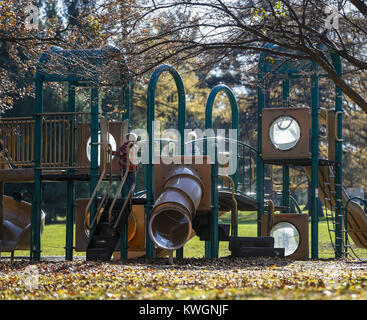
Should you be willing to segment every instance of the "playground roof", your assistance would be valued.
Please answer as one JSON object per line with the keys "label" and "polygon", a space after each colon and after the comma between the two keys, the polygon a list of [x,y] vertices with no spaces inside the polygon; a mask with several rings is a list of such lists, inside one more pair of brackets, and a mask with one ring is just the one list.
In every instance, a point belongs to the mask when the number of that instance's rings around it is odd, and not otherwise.
{"label": "playground roof", "polygon": [[[274,44],[268,43],[264,45],[264,51],[262,51],[259,58],[258,67],[260,73],[272,73],[280,75],[285,75],[290,78],[294,77],[295,78],[305,76],[309,76],[311,71],[318,65],[314,61],[307,59],[305,59],[301,52],[286,49]],[[329,61],[336,68],[337,72],[341,74],[341,69],[342,69],[340,56],[330,48],[321,43],[322,44],[317,45],[318,49],[322,50],[329,59]],[[291,58],[285,54],[290,54],[294,56],[300,56],[300,59]],[[274,53],[279,51],[279,55]],[[320,76],[329,76],[324,74]]]}
{"label": "playground roof", "polygon": [[[307,60],[303,58],[301,53],[296,51],[287,50],[277,45],[269,43],[264,45],[264,50],[260,54],[258,65],[259,68],[259,72],[267,73],[269,72],[282,75],[294,75],[304,73],[308,73],[312,70],[313,66],[313,62],[311,60]],[[285,55],[281,55],[281,53],[295,55],[295,56],[299,55],[301,57],[297,60],[289,57]],[[279,55],[271,52],[279,52]]]}
{"label": "playground roof", "polygon": [[77,85],[91,86],[92,85],[106,86],[111,85],[120,85],[123,80],[127,78],[128,70],[125,62],[120,51],[116,48],[111,46],[104,47],[100,49],[66,50],[55,46],[40,55],[37,70],[37,75],[41,77],[42,81],[47,82],[51,82],[66,81],[73,82]]}

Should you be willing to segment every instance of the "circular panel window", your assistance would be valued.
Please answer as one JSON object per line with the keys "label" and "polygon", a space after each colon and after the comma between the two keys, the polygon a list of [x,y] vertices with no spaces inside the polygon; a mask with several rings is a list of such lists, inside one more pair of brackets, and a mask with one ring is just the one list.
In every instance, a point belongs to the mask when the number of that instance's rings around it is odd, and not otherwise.
{"label": "circular panel window", "polygon": [[[89,137],[86,147],[86,152],[88,161],[91,161],[91,137]],[[116,141],[112,135],[113,134],[109,133],[109,142],[111,145],[113,151],[116,151],[117,146]],[[98,165],[100,165],[100,146],[98,146]],[[100,131],[98,134],[98,143],[100,143]]]}
{"label": "circular panel window", "polygon": [[269,132],[270,139],[274,147],[279,150],[287,151],[293,148],[298,142],[300,138],[301,133],[300,132],[300,127],[297,121],[293,118],[289,116],[280,116],[273,121],[270,127]]}
{"label": "circular panel window", "polygon": [[299,233],[296,227],[292,224],[288,222],[279,222],[271,228],[270,236],[274,237],[274,248],[285,248],[285,256],[288,256],[294,253],[298,249],[300,242],[300,238]]}

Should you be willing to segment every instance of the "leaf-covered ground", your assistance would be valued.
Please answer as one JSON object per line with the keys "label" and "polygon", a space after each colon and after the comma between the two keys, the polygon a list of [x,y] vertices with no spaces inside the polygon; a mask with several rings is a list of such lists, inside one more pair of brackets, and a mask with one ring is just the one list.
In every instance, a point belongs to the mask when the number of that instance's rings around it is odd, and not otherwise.
{"label": "leaf-covered ground", "polygon": [[271,258],[228,258],[217,259],[189,259],[175,260],[174,265],[166,265],[167,259],[157,259],[148,264],[143,260],[137,260],[122,264],[120,262],[98,263],[86,262],[80,259],[72,262],[58,261],[47,261],[31,265],[28,261],[16,261],[12,264],[7,260],[0,261],[0,299],[329,299],[367,299],[367,263],[356,263],[348,261],[290,261]]}

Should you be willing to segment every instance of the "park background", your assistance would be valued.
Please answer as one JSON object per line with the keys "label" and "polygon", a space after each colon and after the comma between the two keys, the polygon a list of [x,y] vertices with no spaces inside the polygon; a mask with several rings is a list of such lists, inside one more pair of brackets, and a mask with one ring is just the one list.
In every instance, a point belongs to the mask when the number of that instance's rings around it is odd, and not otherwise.
{"label": "park background", "polygon": [[[233,89],[239,106],[240,140],[252,146],[256,145],[257,92],[256,85],[258,52],[228,45],[229,41],[237,44],[240,36],[223,40],[227,34],[218,23],[216,36],[210,29],[206,34],[206,22],[216,18],[198,6],[196,1],[186,1],[188,11],[183,11],[182,7],[174,6],[175,1],[143,1],[41,0],[33,2],[39,10],[39,20],[36,30],[27,30],[24,25],[26,18],[24,10],[26,6],[18,1],[0,1],[1,18],[0,31],[0,105],[1,117],[13,117],[32,116],[34,108],[34,78],[36,63],[40,53],[55,45],[65,48],[96,48],[113,43],[126,53],[126,61],[133,73],[131,116],[132,129],[146,127],[146,86],[153,68],[163,60],[175,66],[182,76],[187,94],[187,129],[204,129],[205,102],[210,91],[217,84],[226,84]],[[343,118],[343,184],[350,196],[366,198],[367,184],[367,149],[366,113],[356,100],[345,95],[343,107],[345,111]],[[66,186],[62,183],[45,183],[42,209],[47,213],[42,251],[44,255],[62,255],[65,236]],[[344,19],[337,30],[344,43],[357,60],[363,61],[366,53],[364,11],[353,2],[355,7],[350,6],[343,10]],[[177,95],[172,77],[168,74],[160,78],[157,93],[156,119],[163,123],[162,130],[177,126]],[[308,179],[300,167],[290,167],[291,193],[304,211],[308,211]],[[110,119],[119,119],[125,92],[115,88],[106,90],[100,96],[103,115]],[[44,95],[44,106],[49,112],[67,110],[67,88],[60,84],[47,85]],[[365,97],[367,72],[365,68],[358,68],[344,59],[344,80],[360,97]],[[300,80],[293,80],[288,105],[299,107],[310,106],[310,85]],[[218,97],[214,113],[214,128],[230,129],[230,109],[223,97]],[[320,107],[328,109],[336,99],[331,79],[321,79],[320,84]],[[267,79],[270,84],[265,101],[266,106],[282,107],[281,83]],[[240,235],[254,236],[256,232],[256,213],[240,213]],[[321,257],[332,255],[323,208],[320,227]],[[251,19],[271,22],[265,0],[253,3]],[[191,51],[183,46],[205,36],[213,42],[222,43],[216,47],[201,51],[197,48]],[[77,88],[77,111],[86,111],[89,107],[89,97],[87,89]],[[202,255],[203,247],[194,238],[185,251],[185,255],[198,257]],[[287,1],[274,1],[274,18],[283,19],[287,11]],[[5,185],[5,194],[10,195],[22,189],[32,192],[32,185],[11,183]],[[77,182],[76,198],[88,197],[88,183]],[[320,1],[320,10],[325,6],[338,7],[343,1]],[[281,168],[274,167],[273,175],[281,180]],[[239,2],[229,1],[228,8],[235,10]],[[222,245],[220,255],[229,255],[229,250]],[[208,1],[208,10],[215,8],[216,1]],[[276,200],[282,190],[275,188],[273,196]],[[322,26],[324,15],[314,21]],[[150,10],[154,13],[144,21],[144,16]],[[159,6],[167,6],[170,10],[158,11]],[[347,27],[350,20],[355,24],[354,28]],[[327,150],[321,144],[321,154]],[[182,30],[175,28],[183,24]],[[167,32],[170,28],[178,32]],[[269,28],[264,22],[263,29]],[[223,221],[230,219],[224,215]],[[298,10],[306,9],[299,5]]]}

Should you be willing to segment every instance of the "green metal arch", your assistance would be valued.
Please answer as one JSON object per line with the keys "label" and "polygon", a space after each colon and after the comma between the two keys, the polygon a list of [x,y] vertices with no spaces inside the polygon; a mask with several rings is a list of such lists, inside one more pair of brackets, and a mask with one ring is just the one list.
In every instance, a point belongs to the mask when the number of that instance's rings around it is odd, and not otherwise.
{"label": "green metal arch", "polygon": [[[218,161],[216,151],[215,153],[215,162],[211,170],[211,198],[212,210],[210,220],[211,231],[210,234],[210,241],[206,241],[205,246],[205,257],[217,258],[219,249],[218,236],[218,214],[219,210],[218,197]],[[239,117],[238,106],[234,94],[230,88],[224,85],[216,85],[211,91],[207,100],[205,112],[205,129],[211,129],[213,124],[212,118],[214,102],[216,97],[220,92],[224,92],[227,96],[230,102],[232,114],[232,129],[236,129],[235,136],[231,138],[238,142],[238,129]],[[237,171],[233,178],[236,187],[238,180]]]}
{"label": "green metal arch", "polygon": [[207,100],[205,114],[205,129],[212,128],[212,119],[214,102],[217,95],[221,92],[225,92],[230,102],[231,109],[232,113],[232,129],[238,129],[239,123],[239,114],[237,102],[233,92],[228,86],[224,85],[216,85],[211,91]]}
{"label": "green metal arch", "polygon": [[154,173],[153,162],[153,122],[155,118],[155,92],[159,78],[163,72],[169,72],[172,76],[176,84],[178,95],[178,130],[181,136],[181,154],[184,154],[184,130],[185,126],[186,104],[185,91],[183,82],[181,76],[175,68],[169,65],[161,65],[155,69],[150,79],[147,95],[147,129],[149,140],[149,163],[146,167],[145,179],[147,193],[146,194],[147,198],[146,207],[146,256],[148,259],[154,257],[154,245],[150,237],[148,230],[149,215],[154,199],[154,182],[153,177]]}
{"label": "green metal arch", "polygon": [[[181,77],[177,70],[173,67],[169,65],[161,65],[155,69],[152,75],[148,86],[147,101],[147,122],[148,120],[147,128],[148,134],[150,138],[149,143],[153,143],[151,137],[152,137],[153,129],[152,124],[155,118],[155,93],[157,85],[159,78],[163,72],[169,72],[172,76],[175,82],[177,88],[178,98],[178,129],[181,135],[182,140],[185,126],[186,102],[184,85]],[[152,149],[150,147],[149,152],[149,159],[151,163],[151,154]],[[184,146],[181,142],[181,149],[184,150]]]}
{"label": "green metal arch", "polygon": [[[230,102],[232,117],[232,129],[236,130],[235,135],[230,138],[238,142],[239,113],[238,106],[236,99],[232,90],[228,86],[220,84],[214,87],[211,91],[207,100],[205,112],[205,129],[211,129],[213,125],[212,119],[214,103],[215,99],[220,92],[224,92],[227,96]],[[234,181],[236,186],[238,181],[238,176],[237,172],[233,176]]]}

